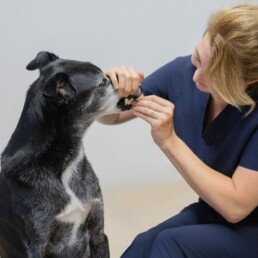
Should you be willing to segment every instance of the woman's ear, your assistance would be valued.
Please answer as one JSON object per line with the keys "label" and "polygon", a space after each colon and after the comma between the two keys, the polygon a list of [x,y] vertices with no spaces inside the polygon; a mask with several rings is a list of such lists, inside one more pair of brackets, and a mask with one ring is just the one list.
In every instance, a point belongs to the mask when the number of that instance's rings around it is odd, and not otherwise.
{"label": "woman's ear", "polygon": [[247,87],[250,85],[254,84],[254,83],[258,82],[258,79],[254,79],[256,80],[249,80],[245,82]]}

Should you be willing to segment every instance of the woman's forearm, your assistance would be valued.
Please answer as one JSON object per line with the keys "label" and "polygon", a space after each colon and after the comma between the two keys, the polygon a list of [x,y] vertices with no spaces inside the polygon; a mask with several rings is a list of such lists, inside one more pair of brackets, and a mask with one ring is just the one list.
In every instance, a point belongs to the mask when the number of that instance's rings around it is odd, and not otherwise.
{"label": "woman's forearm", "polygon": [[176,136],[171,138],[160,147],[166,155],[178,170],[182,176],[196,193],[206,202],[216,210],[226,219],[231,222],[236,222],[237,218],[239,218],[238,213],[241,206],[241,199],[237,191],[232,179],[214,170],[201,161],[181,139]]}
{"label": "woman's forearm", "polygon": [[99,118],[98,121],[99,122],[103,124],[109,125],[113,125],[123,123],[128,121],[134,118],[136,118],[135,117],[130,109],[129,111],[125,111],[120,113],[111,114],[107,115],[104,116]]}
{"label": "woman's forearm", "polygon": [[119,116],[119,114],[109,114],[111,115],[106,115],[99,118],[98,119],[97,121],[103,124],[109,125],[116,124],[116,122]]}

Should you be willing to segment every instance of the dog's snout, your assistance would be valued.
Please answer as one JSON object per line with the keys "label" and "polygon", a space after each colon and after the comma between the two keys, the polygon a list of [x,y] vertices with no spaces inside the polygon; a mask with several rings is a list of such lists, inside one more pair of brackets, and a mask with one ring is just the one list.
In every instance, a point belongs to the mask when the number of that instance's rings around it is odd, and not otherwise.
{"label": "dog's snout", "polygon": [[138,98],[142,95],[142,89],[139,85],[139,88],[137,92],[132,95],[130,95],[127,97],[121,98],[117,104],[117,107],[122,111],[130,110],[132,106],[132,103]]}

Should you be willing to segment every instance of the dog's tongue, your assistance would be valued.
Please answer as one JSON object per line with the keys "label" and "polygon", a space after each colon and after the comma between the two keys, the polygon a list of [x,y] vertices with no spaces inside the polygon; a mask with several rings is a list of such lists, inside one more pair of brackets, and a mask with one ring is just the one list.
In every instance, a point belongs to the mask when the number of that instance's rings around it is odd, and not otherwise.
{"label": "dog's tongue", "polygon": [[142,90],[140,86],[139,89],[135,94],[131,95],[130,95],[127,97],[121,98],[117,104],[117,107],[121,110],[123,111],[131,109],[132,105],[132,103],[142,95]]}

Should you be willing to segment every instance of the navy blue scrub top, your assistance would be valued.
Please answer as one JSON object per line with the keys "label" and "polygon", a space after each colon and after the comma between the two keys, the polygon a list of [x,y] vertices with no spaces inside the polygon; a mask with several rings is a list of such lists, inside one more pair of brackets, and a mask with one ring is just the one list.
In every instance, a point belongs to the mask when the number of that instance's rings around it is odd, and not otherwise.
{"label": "navy blue scrub top", "polygon": [[[249,110],[249,107],[244,107],[240,110],[228,104],[223,111],[205,128],[207,112],[211,95],[203,92],[198,89],[193,81],[193,76],[196,68],[191,64],[191,56],[185,57],[180,57],[165,65],[149,76],[142,82],[142,87],[144,95],[156,95],[171,101],[175,105],[174,118],[174,126],[177,134],[189,147],[198,157],[210,167],[231,178],[238,165],[258,172],[258,104],[252,113],[245,118],[244,113]],[[258,209],[257,207],[249,217],[258,221]],[[258,98],[258,94],[254,98],[257,103]]]}

